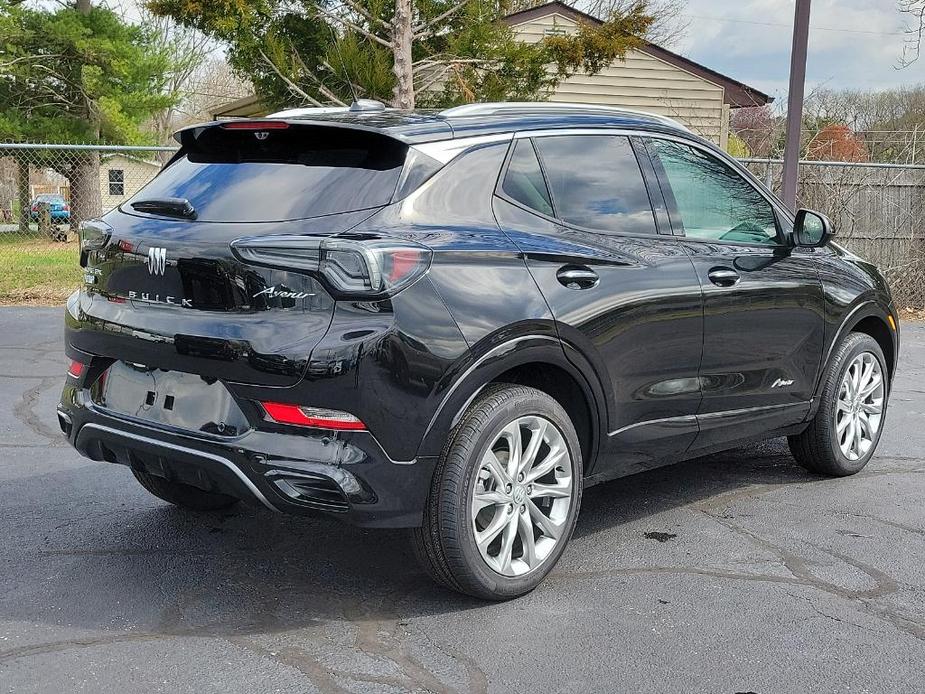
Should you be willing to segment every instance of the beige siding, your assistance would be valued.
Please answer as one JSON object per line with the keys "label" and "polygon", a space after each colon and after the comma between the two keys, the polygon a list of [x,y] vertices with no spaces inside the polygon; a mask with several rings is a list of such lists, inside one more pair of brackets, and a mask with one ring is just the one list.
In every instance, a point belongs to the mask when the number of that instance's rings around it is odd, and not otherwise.
{"label": "beige siding", "polygon": [[[100,187],[102,210],[107,211],[121,204],[130,198],[158,173],[160,165],[156,163],[144,161],[119,155],[104,157],[101,162],[100,171]],[[110,195],[110,187],[109,174],[110,170],[123,171],[123,195]]]}
{"label": "beige siding", "polygon": [[[548,100],[555,101],[613,105],[643,110],[675,118],[700,134],[725,147],[728,127],[728,109],[724,104],[724,93],[722,87],[639,50],[628,52],[625,60],[616,62],[595,75],[579,73],[561,82]],[[575,21],[562,15],[554,14],[513,26],[516,36],[527,42],[536,42],[549,34],[574,31],[577,26]]]}

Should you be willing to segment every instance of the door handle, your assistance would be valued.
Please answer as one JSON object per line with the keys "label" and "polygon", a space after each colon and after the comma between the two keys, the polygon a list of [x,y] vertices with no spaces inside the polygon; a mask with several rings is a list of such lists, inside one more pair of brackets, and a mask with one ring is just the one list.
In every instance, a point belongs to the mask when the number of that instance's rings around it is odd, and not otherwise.
{"label": "door handle", "polygon": [[713,284],[723,287],[733,286],[739,282],[740,278],[739,274],[734,270],[726,268],[716,268],[709,271],[708,277]]}
{"label": "door handle", "polygon": [[586,289],[595,287],[599,281],[599,277],[596,272],[585,266],[564,266],[557,272],[556,276],[558,281],[567,288],[572,289]]}

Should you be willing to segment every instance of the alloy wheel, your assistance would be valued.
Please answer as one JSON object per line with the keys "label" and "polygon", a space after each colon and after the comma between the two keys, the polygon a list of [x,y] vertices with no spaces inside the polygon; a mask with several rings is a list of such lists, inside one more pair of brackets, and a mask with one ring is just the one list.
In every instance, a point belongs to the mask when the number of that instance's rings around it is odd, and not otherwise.
{"label": "alloy wheel", "polygon": [[839,387],[835,412],[836,435],[841,452],[849,461],[855,461],[866,455],[873,445],[882,424],[885,388],[882,368],[876,356],[870,352],[862,352],[853,359],[844,374]]}
{"label": "alloy wheel", "polygon": [[540,416],[525,416],[518,418],[502,428],[483,453],[471,496],[470,511],[476,543],[483,559],[491,569],[505,576],[521,576],[537,568],[549,557],[564,535],[572,503],[573,480],[572,461],[564,436],[552,422]]}

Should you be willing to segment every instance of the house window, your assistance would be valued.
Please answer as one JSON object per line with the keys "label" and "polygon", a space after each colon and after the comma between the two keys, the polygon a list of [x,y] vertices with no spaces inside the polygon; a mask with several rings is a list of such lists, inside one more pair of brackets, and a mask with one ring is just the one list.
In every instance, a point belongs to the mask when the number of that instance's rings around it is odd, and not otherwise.
{"label": "house window", "polygon": [[124,171],[121,169],[111,169],[108,171],[109,193],[110,196],[124,196]]}

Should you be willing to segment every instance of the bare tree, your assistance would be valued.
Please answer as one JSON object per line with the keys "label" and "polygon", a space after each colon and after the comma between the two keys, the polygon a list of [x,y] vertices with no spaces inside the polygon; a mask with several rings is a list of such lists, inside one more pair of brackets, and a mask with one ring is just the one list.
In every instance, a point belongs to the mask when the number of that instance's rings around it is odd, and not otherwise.
{"label": "bare tree", "polygon": [[923,39],[925,35],[925,0],[898,0],[899,11],[908,17],[905,31],[907,35],[899,63],[900,67],[905,67],[915,62],[920,57]]}
{"label": "bare tree", "polygon": [[[688,0],[649,0],[646,4],[647,12],[655,18],[644,37],[645,39],[662,47],[670,48],[684,38],[690,26],[690,20],[685,13]],[[635,6],[640,4],[639,0],[594,0],[584,1],[566,0],[566,3],[599,18],[605,18],[614,13],[626,14]],[[542,4],[547,0],[542,0],[533,4]]]}

